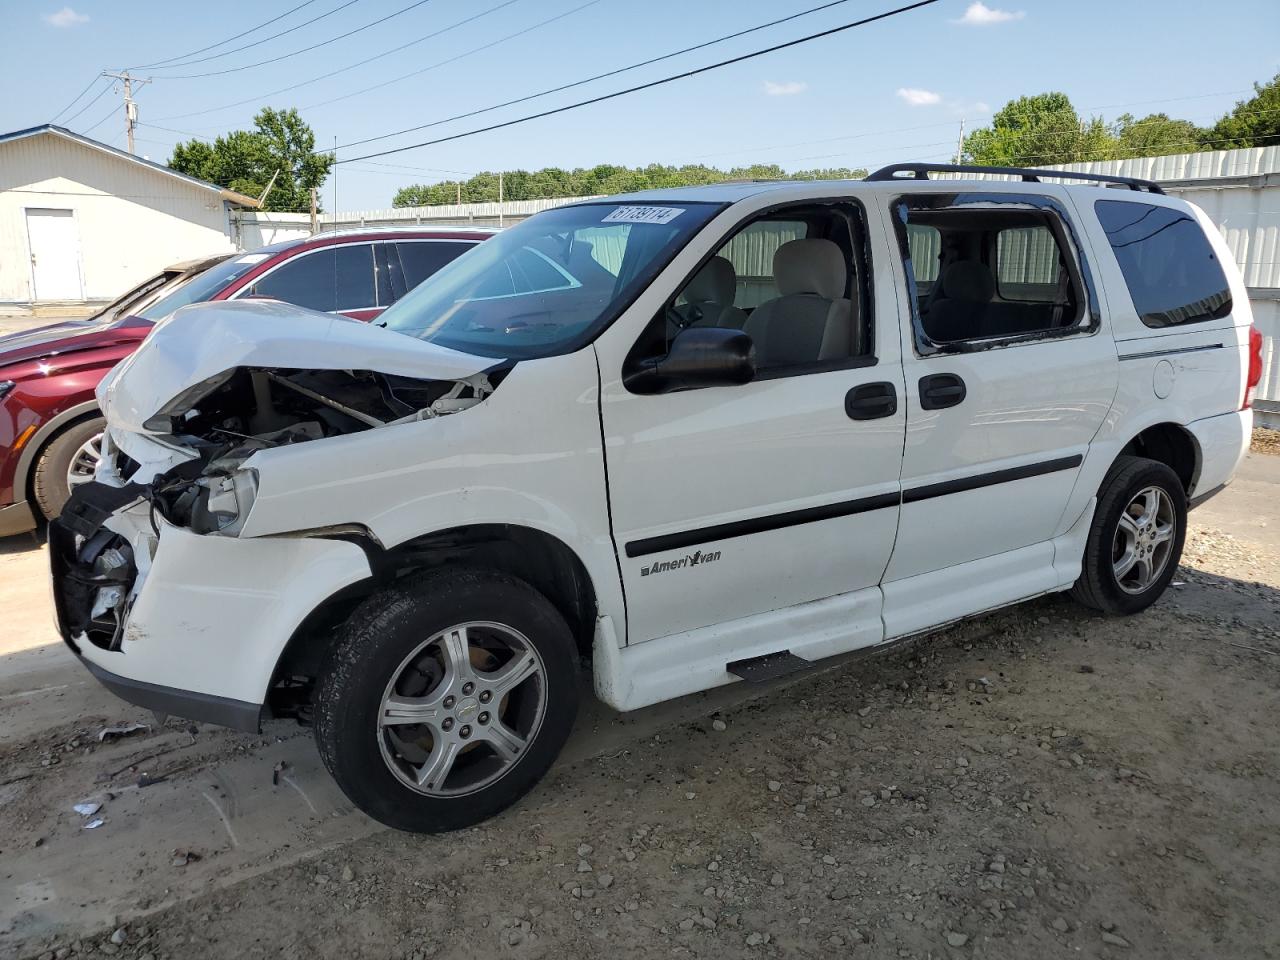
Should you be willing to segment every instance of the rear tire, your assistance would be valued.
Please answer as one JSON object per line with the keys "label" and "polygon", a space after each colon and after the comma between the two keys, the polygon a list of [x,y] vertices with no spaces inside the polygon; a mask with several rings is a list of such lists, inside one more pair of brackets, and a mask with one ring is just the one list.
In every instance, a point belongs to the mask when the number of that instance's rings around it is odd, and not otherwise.
{"label": "rear tire", "polygon": [[578,705],[576,645],[567,624],[550,602],[527,583],[502,573],[476,570],[441,570],[408,577],[366,600],[341,628],[320,677],[316,694],[315,734],[323,762],[346,795],[368,815],[391,827],[412,832],[441,832],[470,826],[497,814],[527,793],[551,766],[572,728]]}
{"label": "rear tire", "polygon": [[105,420],[101,417],[94,417],[74,424],[64,430],[47,443],[36,463],[32,479],[32,490],[36,503],[47,520],[55,519],[70,496],[72,483],[69,476],[74,470],[77,477],[87,480],[92,478],[92,466],[96,464],[102,435],[105,429]]}
{"label": "rear tire", "polygon": [[1081,574],[1071,592],[1074,599],[1087,606],[1111,615],[1129,615],[1145,609],[1160,597],[1175,574],[1184,545],[1187,519],[1186,494],[1178,477],[1166,464],[1140,457],[1122,456],[1113,465],[1102,485],[1084,553]]}

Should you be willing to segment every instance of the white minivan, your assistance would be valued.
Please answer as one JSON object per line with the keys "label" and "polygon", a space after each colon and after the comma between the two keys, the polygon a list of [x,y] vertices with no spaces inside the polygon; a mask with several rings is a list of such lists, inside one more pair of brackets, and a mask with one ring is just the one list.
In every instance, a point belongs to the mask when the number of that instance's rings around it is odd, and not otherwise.
{"label": "white minivan", "polygon": [[80,486],[49,535],[57,617],[64,639],[98,679],[127,700],[154,710],[256,732],[262,716],[294,715],[314,725],[322,758],[347,795],[373,817],[401,829],[432,832],[473,824],[513,803],[543,776],[568,735],[578,706],[580,663],[589,659],[597,697],[623,711],[742,679],[763,680],[825,657],[919,633],[977,613],[1058,590],[1108,614],[1135,614],[1159,598],[1179,564],[1189,508],[1227,484],[1248,444],[1261,349],[1241,279],[1219,234],[1201,211],[1146,182],[1048,171],[897,165],[858,181],[720,184],[585,201],[540,213],[466,253],[389,309],[376,327],[275,303],[194,304],[165,321],[98,388],[109,428],[97,480]]}

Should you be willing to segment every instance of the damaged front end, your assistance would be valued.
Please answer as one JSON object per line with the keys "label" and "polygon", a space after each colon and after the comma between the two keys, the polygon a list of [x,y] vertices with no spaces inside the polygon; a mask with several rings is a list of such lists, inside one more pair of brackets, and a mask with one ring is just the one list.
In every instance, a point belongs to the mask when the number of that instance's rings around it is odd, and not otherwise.
{"label": "damaged front end", "polygon": [[130,639],[129,611],[143,584],[166,526],[201,536],[239,537],[259,490],[259,453],[457,413],[483,402],[510,369],[510,364],[447,350],[393,332],[276,303],[228,303],[187,307],[157,326],[138,350],[102,381],[97,396],[108,420],[95,481],[78,486],[49,532],[59,628],[70,643],[88,642],[104,650],[120,650]]}
{"label": "damaged front end", "polygon": [[[490,374],[480,373],[455,381],[424,380],[364,370],[315,370],[238,368],[201,382],[175,398],[144,423],[150,440],[163,441],[178,455],[193,457],[157,473],[147,484],[152,508],[169,523],[200,533],[234,535],[241,529],[257,489],[257,472],[246,463],[256,452],[460,412],[481,402],[495,388]],[[121,482],[139,481],[127,451],[112,462],[119,433],[109,429],[105,460]]]}
{"label": "damaged front end", "polygon": [[456,381],[425,380],[361,370],[310,370],[239,368],[206,379],[173,399],[144,423],[145,434],[125,432],[108,424],[96,481],[77,487],[51,532],[51,551],[57,554],[55,580],[59,618],[66,636],[82,638],[106,651],[121,649],[129,607],[144,578],[163,526],[181,527],[201,535],[237,536],[245,523],[257,492],[258,474],[250,459],[258,452],[456,413],[482,402],[494,389],[494,373],[481,373]]}

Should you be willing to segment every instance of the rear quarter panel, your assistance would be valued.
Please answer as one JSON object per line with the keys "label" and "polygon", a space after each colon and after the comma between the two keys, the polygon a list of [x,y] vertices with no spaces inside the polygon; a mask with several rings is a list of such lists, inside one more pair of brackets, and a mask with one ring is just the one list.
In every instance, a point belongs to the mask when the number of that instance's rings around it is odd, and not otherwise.
{"label": "rear quarter panel", "polygon": [[[1118,389],[1111,409],[1092,443],[1062,526],[1069,526],[1099,488],[1106,473],[1127,444],[1142,431],[1157,424],[1172,423],[1187,428],[1197,447],[1196,481],[1202,475],[1229,476],[1235,465],[1215,462],[1232,456],[1230,451],[1238,448],[1239,416],[1248,361],[1248,332],[1252,319],[1247,292],[1232,255],[1216,226],[1194,204],[1168,197],[1082,187],[1072,192],[1078,220],[1089,244],[1105,312],[1104,328],[1111,331],[1120,364]],[[1233,312],[1222,319],[1163,328],[1147,327],[1139,317],[1118,262],[1093,206],[1099,199],[1132,201],[1171,207],[1190,213],[1203,229],[1226,276],[1232,295]],[[1216,424],[1232,436],[1225,441],[1206,444],[1204,439],[1217,433]],[[1205,451],[1216,461],[1205,470]],[[1202,485],[1193,481],[1193,496]]]}

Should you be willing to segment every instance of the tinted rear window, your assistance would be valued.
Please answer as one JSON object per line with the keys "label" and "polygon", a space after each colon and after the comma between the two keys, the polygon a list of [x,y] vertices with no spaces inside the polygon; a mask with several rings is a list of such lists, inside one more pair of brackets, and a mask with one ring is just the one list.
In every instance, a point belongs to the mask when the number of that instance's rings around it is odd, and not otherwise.
{"label": "tinted rear window", "polygon": [[1150,327],[1164,327],[1226,317],[1232,310],[1231,296],[1223,269],[1199,224],[1189,214],[1177,209],[1138,202],[1100,200],[1095,202],[1095,209],[1119,264],[1135,307],[1144,324]]}
{"label": "tinted rear window", "polygon": [[404,280],[410,289],[471,248],[475,244],[460,242],[425,241],[401,241],[396,242],[396,246],[403,269]]}

